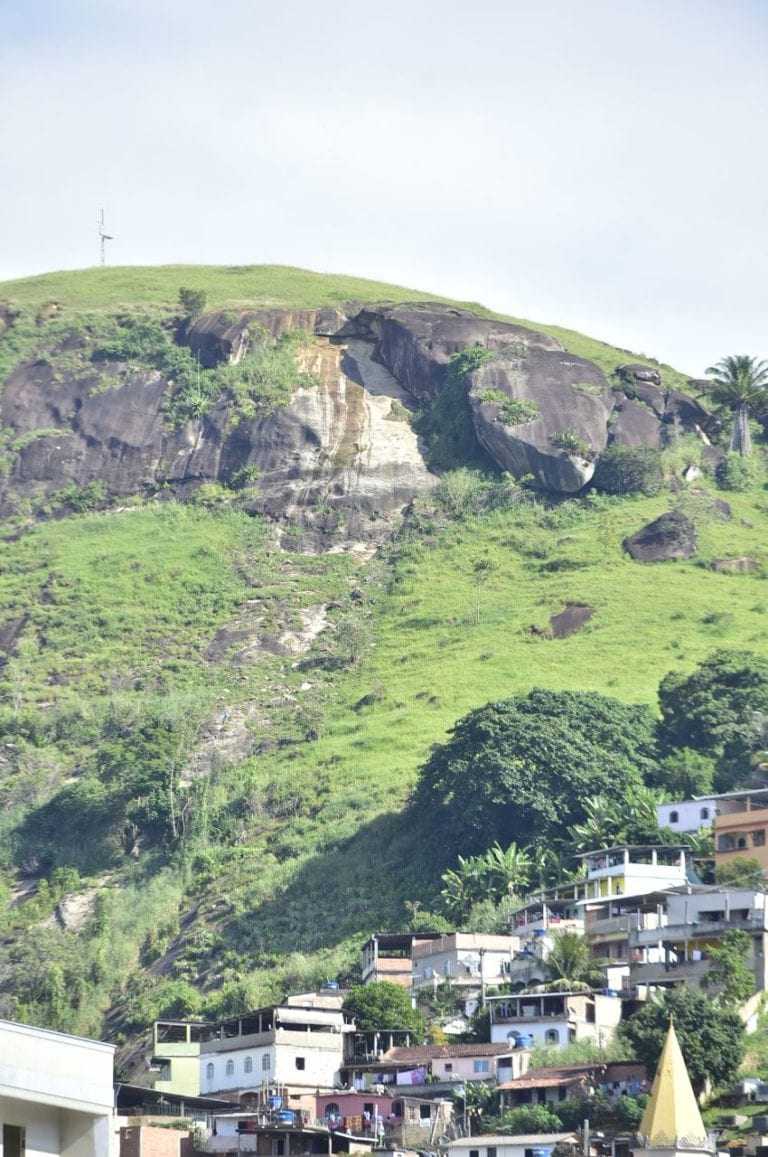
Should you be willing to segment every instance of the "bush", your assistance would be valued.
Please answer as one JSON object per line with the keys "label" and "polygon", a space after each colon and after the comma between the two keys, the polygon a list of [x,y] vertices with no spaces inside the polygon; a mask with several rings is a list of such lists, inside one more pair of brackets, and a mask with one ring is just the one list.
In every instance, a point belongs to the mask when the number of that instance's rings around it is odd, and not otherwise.
{"label": "bush", "polygon": [[534,1106],[524,1106],[511,1110],[499,1119],[495,1129],[499,1134],[516,1135],[523,1135],[562,1132],[561,1119],[553,1112],[541,1105]]}
{"label": "bush", "polygon": [[754,474],[753,468],[749,459],[735,452],[728,452],[725,457],[718,465],[715,473],[717,484],[721,489],[739,492],[748,490],[753,482]]}
{"label": "bush", "polygon": [[594,454],[587,442],[583,439],[571,428],[567,428],[550,436],[550,442],[553,447],[573,456],[577,456],[589,460]]}
{"label": "bush", "polygon": [[539,406],[534,402],[525,400],[509,399],[502,406],[497,420],[511,426],[531,422],[539,416]]}
{"label": "bush", "polygon": [[193,319],[199,316],[205,308],[207,301],[207,296],[204,290],[197,290],[186,287],[180,287],[178,297],[179,303],[186,316]]}
{"label": "bush", "polygon": [[659,452],[650,447],[634,447],[612,444],[600,455],[593,479],[594,485],[600,490],[616,494],[641,493],[652,495],[658,493],[664,483]]}

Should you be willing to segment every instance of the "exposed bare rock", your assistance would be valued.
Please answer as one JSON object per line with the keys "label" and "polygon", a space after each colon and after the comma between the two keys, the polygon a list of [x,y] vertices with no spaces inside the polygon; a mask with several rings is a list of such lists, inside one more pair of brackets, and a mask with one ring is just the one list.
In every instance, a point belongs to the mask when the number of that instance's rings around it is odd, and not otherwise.
{"label": "exposed bare rock", "polygon": [[[563,493],[576,493],[592,478],[597,455],[607,444],[607,419],[613,407],[612,393],[600,369],[589,361],[561,351],[518,346],[477,370],[473,376],[470,398],[478,440],[498,464],[518,477],[528,475],[539,489]],[[509,407],[499,397],[528,406],[534,417],[517,421],[508,417]]]}
{"label": "exposed bare rock", "polygon": [[663,445],[663,427],[658,415],[647,406],[621,395],[617,398],[612,424],[609,431],[609,442],[631,447],[646,446],[658,449]]}
{"label": "exposed bare rock", "polygon": [[242,311],[235,315],[222,311],[204,314],[193,323],[184,336],[185,343],[199,356],[203,366],[209,368],[225,362],[238,363],[246,351],[254,333],[267,333],[274,338],[294,329],[323,336],[331,336],[337,333],[348,320],[346,315],[335,309],[325,308],[314,310],[255,310]]}
{"label": "exposed bare rock", "polygon": [[338,338],[355,337],[372,339],[376,344],[376,358],[382,362],[416,400],[434,400],[443,386],[450,356],[471,346],[478,345],[491,350],[500,350],[512,344],[547,350],[562,350],[560,343],[550,336],[518,325],[481,318],[468,311],[431,303],[417,303],[364,309],[336,334]]}
{"label": "exposed bare rock", "polygon": [[696,552],[697,538],[695,528],[690,519],[680,511],[675,510],[664,514],[624,540],[624,546],[633,559],[640,562],[651,563],[675,560],[684,560],[689,558]]}
{"label": "exposed bare rock", "polygon": [[550,617],[550,628],[553,637],[563,639],[577,632],[594,616],[594,608],[588,604],[567,604],[562,611]]}
{"label": "exposed bare rock", "polygon": [[633,384],[640,383],[646,383],[660,387],[662,382],[661,375],[656,368],[640,363],[634,363],[632,364],[623,364],[616,367],[616,375],[624,382]]}
{"label": "exposed bare rock", "polygon": [[758,559],[748,556],[725,559],[716,559],[712,561],[712,569],[719,572],[744,573],[751,573],[759,569],[760,563]]}

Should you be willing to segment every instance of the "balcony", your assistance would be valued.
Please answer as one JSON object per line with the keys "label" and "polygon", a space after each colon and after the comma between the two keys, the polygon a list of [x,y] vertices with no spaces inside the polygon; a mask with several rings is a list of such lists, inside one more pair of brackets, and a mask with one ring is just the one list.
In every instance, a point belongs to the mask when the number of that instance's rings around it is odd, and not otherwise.
{"label": "balcony", "polygon": [[673,942],[681,944],[720,937],[728,930],[740,930],[752,933],[768,931],[768,911],[759,910],[748,917],[731,915],[728,920],[698,920],[694,917],[687,923],[668,924],[660,928],[654,929],[650,928],[633,931],[631,935],[631,947],[646,947],[656,945],[660,942]]}
{"label": "balcony", "polygon": [[638,985],[673,984],[684,982],[699,984],[709,967],[709,960],[702,959],[695,961],[681,961],[676,964],[660,962],[654,963],[631,965],[629,977],[625,978],[625,988],[633,988]]}

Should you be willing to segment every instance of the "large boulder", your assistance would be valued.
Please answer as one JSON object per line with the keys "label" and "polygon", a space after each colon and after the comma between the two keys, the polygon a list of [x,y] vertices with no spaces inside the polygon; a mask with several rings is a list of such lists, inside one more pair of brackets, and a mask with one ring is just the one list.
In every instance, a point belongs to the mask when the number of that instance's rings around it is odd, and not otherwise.
{"label": "large boulder", "polygon": [[680,511],[669,511],[624,540],[624,547],[634,560],[646,563],[653,563],[674,560],[686,560],[695,553],[697,543],[695,527],[689,518]]}
{"label": "large boulder", "polygon": [[472,346],[478,345],[490,350],[501,350],[510,346],[519,346],[526,349],[563,350],[555,338],[519,325],[482,318],[466,310],[430,303],[415,303],[363,309],[335,335],[339,339],[354,337],[366,339],[375,343],[375,355],[418,402],[435,400],[444,384],[450,356]]}
{"label": "large boulder", "polygon": [[482,366],[473,374],[469,396],[478,440],[498,464],[518,477],[527,476],[532,485],[542,490],[560,493],[576,493],[592,478],[597,457],[607,444],[608,418],[613,407],[613,396],[601,370],[591,362],[563,351],[517,346],[502,351],[495,360]]}

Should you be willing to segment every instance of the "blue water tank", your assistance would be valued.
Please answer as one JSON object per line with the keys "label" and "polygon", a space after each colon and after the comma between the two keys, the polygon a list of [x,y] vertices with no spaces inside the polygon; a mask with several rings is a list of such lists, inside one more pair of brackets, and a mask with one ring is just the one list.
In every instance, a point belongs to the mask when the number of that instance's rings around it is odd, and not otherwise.
{"label": "blue water tank", "polygon": [[547,1147],[534,1147],[530,1149],[531,1157],[550,1157],[551,1149]]}
{"label": "blue water tank", "polygon": [[335,991],[339,990],[339,981],[327,981],[321,985],[321,991]]}
{"label": "blue water tank", "polygon": [[278,1110],[282,1108],[283,1104],[283,1100],[282,1096],[276,1095],[272,1095],[267,1098],[267,1105],[272,1110]]}
{"label": "blue water tank", "polygon": [[606,989],[601,990],[602,994],[607,996],[614,997],[618,997],[619,994],[617,990],[609,988],[604,988]]}
{"label": "blue water tank", "polygon": [[533,934],[534,938],[544,937],[548,934],[546,929],[534,929]]}
{"label": "blue water tank", "polygon": [[281,1110],[275,1113],[275,1121],[280,1124],[293,1125],[294,1123],[294,1113],[290,1110]]}

